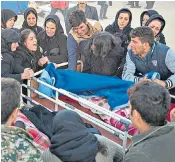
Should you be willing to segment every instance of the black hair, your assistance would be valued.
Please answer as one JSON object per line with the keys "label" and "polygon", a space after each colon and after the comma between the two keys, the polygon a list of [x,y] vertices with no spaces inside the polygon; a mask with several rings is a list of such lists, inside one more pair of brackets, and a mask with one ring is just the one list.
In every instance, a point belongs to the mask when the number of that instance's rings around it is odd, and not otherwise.
{"label": "black hair", "polygon": [[95,34],[93,38],[92,37],[91,46],[92,44],[94,45],[94,49],[93,51],[91,50],[94,55],[97,56],[104,57],[119,44],[121,44],[121,42],[119,38],[118,37],[118,41],[117,38],[116,38],[111,34],[107,32],[100,32],[96,34]]}
{"label": "black hair", "polygon": [[30,33],[34,33],[36,36],[35,32],[30,29],[26,29],[22,31],[21,34],[20,42],[23,43],[25,42],[28,37]]}
{"label": "black hair", "polygon": [[13,111],[13,110],[19,106],[20,102],[21,88],[20,84],[17,80],[10,78],[1,78],[1,123],[5,123],[6,122]]}
{"label": "black hair", "polygon": [[143,81],[132,86],[128,91],[128,95],[130,100],[131,106],[131,116],[133,112],[133,110],[136,110],[141,116],[144,121],[148,124],[152,126],[162,126],[165,124],[166,116],[167,115],[170,104],[170,96],[168,90],[156,83],[151,81]]}
{"label": "black hair", "polygon": [[139,37],[139,39],[140,39],[142,43],[147,42],[148,42],[150,46],[152,46],[154,42],[154,34],[152,30],[153,29],[148,28],[150,27],[144,26],[140,26],[142,27],[138,27],[136,28],[131,30],[130,35],[131,38]]}
{"label": "black hair", "polygon": [[71,15],[69,16],[69,20],[71,27],[76,27],[80,25],[81,23],[85,23],[86,21],[86,17],[84,12],[80,10],[75,10],[77,11],[73,11]]}

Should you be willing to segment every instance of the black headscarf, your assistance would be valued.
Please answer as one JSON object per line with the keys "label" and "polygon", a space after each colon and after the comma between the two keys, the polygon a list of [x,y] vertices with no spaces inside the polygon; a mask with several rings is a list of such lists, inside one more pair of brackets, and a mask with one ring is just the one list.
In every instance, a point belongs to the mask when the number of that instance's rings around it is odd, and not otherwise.
{"label": "black headscarf", "polygon": [[87,128],[84,123],[80,116],[75,112],[67,110],[62,110],[54,117],[52,127],[52,131],[53,135],[51,138],[51,142],[50,151],[58,157],[64,162],[72,161],[73,162],[81,161],[82,162],[95,162],[95,158],[98,151],[98,148],[97,143],[98,143],[97,139],[94,134],[91,133],[92,128]]}
{"label": "black headscarf", "polygon": [[165,22],[164,18],[160,15],[158,14],[154,14],[156,15],[152,15],[148,20],[145,25],[146,26],[148,26],[151,22],[152,21],[156,19],[160,20],[161,21],[163,25],[162,25],[160,30],[158,34],[156,36],[160,34],[163,30],[165,26]]}
{"label": "black headscarf", "polygon": [[146,14],[150,17],[153,15],[158,14],[158,12],[154,10],[146,10],[148,11],[143,11],[141,14],[140,19],[140,23],[142,27],[142,20],[144,15]]}
{"label": "black headscarf", "polygon": [[56,15],[49,15],[45,18],[44,27],[46,27],[46,24],[49,19],[52,19],[56,24],[56,34],[54,35],[59,36],[62,32],[64,35],[64,31],[60,22],[60,20],[58,16]]}
{"label": "black headscarf", "polygon": [[130,32],[131,28],[132,14],[130,10],[126,8],[121,8],[123,9],[120,9],[117,13],[114,21],[112,25],[112,26],[114,33],[117,32],[121,32],[121,29],[120,31],[117,21],[118,23],[118,18],[120,14],[120,13],[124,11],[129,13],[130,16],[129,19],[128,25],[125,27],[124,28],[122,31],[122,33],[125,33],[123,34]]}
{"label": "black headscarf", "polygon": [[13,17],[15,17],[15,21],[16,21],[18,17],[16,13],[13,11],[9,9],[2,9],[1,12],[1,27],[5,29],[6,27],[6,25],[7,21]]}
{"label": "black headscarf", "polygon": [[[42,29],[42,28],[37,26],[37,22],[38,18],[37,11],[33,8],[27,8],[24,13],[24,22],[23,22],[21,31],[25,29],[30,29],[35,32],[36,36]],[[33,26],[29,26],[27,22],[27,17],[29,13],[30,12],[31,12],[35,15],[36,19],[36,24]]]}
{"label": "black headscarf", "polygon": [[19,42],[20,38],[19,34],[14,30],[12,29],[7,29],[9,28],[2,30],[1,33],[1,52],[3,53],[7,52],[11,52],[11,44],[14,43]]}

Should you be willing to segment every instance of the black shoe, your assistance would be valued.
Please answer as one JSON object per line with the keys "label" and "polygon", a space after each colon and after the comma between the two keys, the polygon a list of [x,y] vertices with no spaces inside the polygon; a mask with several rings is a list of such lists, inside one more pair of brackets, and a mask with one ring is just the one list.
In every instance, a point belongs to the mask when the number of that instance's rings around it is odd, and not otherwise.
{"label": "black shoe", "polygon": [[103,17],[103,19],[109,19],[107,17]]}

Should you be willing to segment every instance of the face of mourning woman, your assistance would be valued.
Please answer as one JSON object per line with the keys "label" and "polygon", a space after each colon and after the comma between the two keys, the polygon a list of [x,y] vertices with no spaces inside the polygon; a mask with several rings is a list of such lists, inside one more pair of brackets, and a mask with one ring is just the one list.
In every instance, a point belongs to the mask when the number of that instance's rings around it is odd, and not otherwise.
{"label": "face of mourning woman", "polygon": [[160,21],[158,20],[153,20],[149,23],[148,27],[149,27],[153,30],[154,36],[158,36],[157,35],[161,29],[162,25]]}
{"label": "face of mourning woman", "polygon": [[117,22],[120,30],[122,30],[128,25],[129,21],[129,14],[127,13],[120,13],[118,18],[118,22]]}
{"label": "face of mourning woman", "polygon": [[37,25],[36,24],[36,20],[37,22],[35,14],[31,13],[30,12],[27,16],[27,24],[32,27],[33,26]]}
{"label": "face of mourning woman", "polygon": [[6,28],[13,28],[15,21],[15,17],[13,17],[9,19],[6,23]]}
{"label": "face of mourning woman", "polygon": [[14,42],[16,43],[12,43],[11,46],[11,50],[12,52],[16,51],[17,47],[19,46],[18,43],[19,42]]}
{"label": "face of mourning woman", "polygon": [[51,37],[55,35],[56,31],[56,24],[52,22],[47,22],[46,25],[46,32],[49,37]]}
{"label": "face of mourning woman", "polygon": [[149,18],[149,15],[145,14],[144,15],[142,19],[142,26],[146,26],[145,25]]}
{"label": "face of mourning woman", "polygon": [[24,43],[24,44],[29,51],[34,52],[37,50],[37,40],[35,35],[32,31],[28,36]]}

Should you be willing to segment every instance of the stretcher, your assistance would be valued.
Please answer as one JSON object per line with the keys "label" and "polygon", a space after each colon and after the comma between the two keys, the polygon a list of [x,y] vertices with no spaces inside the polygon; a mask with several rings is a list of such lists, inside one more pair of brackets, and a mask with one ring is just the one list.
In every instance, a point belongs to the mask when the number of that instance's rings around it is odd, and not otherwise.
{"label": "stretcher", "polygon": [[[32,103],[37,104],[39,104],[43,106],[51,111],[58,111],[64,109],[65,109],[77,112],[82,118],[84,122],[89,123],[98,129],[103,135],[117,144],[119,148],[121,148],[124,153],[127,148],[131,141],[132,140],[130,140],[132,136],[128,134],[128,128],[131,123],[131,121],[123,117],[108,110],[104,109],[104,108],[89,101],[75,94],[65,90],[56,88],[40,80],[39,79],[40,74],[44,71],[42,70],[40,71],[35,73],[33,78],[32,79],[27,81],[27,86],[26,84],[22,84],[23,87],[27,88],[27,95],[22,94],[21,96],[28,100],[28,104]],[[101,118],[88,109],[85,108],[78,103],[81,103],[88,106],[89,106],[96,111],[109,116],[119,121],[125,125],[125,129],[126,130],[122,131],[108,124],[101,120]],[[43,94],[37,90],[38,84],[43,84],[56,91],[56,93],[55,98],[48,97],[47,95]],[[83,67],[83,63],[79,60],[77,63],[77,71],[82,71]],[[56,64],[57,68],[67,65],[69,63]],[[42,99],[38,97],[40,95],[44,97],[44,99]],[[175,96],[171,95],[171,97],[175,98]],[[62,96],[66,96],[67,97],[62,97]],[[74,102],[74,101],[78,101],[79,102]]]}

